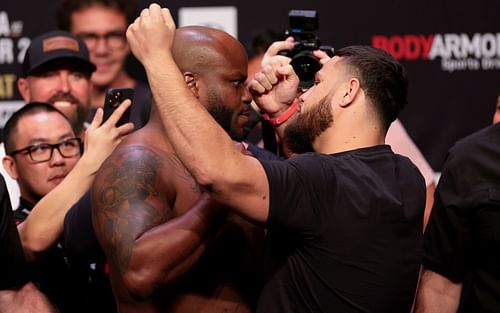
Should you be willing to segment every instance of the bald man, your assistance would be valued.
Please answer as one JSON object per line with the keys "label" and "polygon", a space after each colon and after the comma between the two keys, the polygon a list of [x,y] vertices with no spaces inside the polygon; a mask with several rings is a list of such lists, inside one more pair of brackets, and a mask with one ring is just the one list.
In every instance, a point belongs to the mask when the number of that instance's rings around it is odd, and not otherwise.
{"label": "bald man", "polygon": [[[153,106],[150,121],[145,127],[132,134],[116,149],[97,174],[92,192],[92,218],[96,235],[104,250],[109,262],[112,285],[119,311],[123,313],[134,312],[235,312],[242,313],[254,311],[257,296],[260,289],[260,266],[264,235],[263,230],[254,226],[221,208],[205,195],[175,154],[162,126],[156,106]],[[188,88],[234,140],[239,141],[245,137],[245,125],[248,121],[251,96],[245,86],[247,74],[247,57],[243,46],[234,38],[222,31],[203,27],[189,26],[177,30],[173,51],[173,55],[183,75]]]}

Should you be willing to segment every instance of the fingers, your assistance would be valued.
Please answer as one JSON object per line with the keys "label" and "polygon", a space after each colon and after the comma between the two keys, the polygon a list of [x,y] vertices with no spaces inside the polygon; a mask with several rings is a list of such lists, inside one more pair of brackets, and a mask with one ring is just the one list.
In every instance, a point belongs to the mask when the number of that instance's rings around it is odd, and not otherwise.
{"label": "fingers", "polygon": [[161,12],[165,25],[170,28],[175,28],[175,23],[169,9],[167,8],[163,8],[162,7]]}
{"label": "fingers", "polygon": [[88,129],[94,129],[98,128],[101,124],[103,120],[103,110],[102,108],[98,108],[96,111],[96,112]]}
{"label": "fingers", "polygon": [[275,85],[279,82],[280,78],[284,77],[286,78],[290,75],[295,75],[295,73],[292,66],[288,63],[284,65],[279,62],[273,62],[273,64],[264,66],[260,72],[256,73],[253,80],[249,84],[249,89],[256,92],[261,94],[266,92],[272,90]]}
{"label": "fingers", "polygon": [[169,23],[165,23],[166,20],[173,22],[170,12],[167,8],[162,8],[156,3],[152,3],[148,8],[144,8],[139,15],[132,24],[130,24],[127,30],[127,34],[135,29],[139,28],[149,28],[156,23],[160,22],[165,24],[170,25]]}
{"label": "fingers", "polygon": [[272,43],[269,47],[264,55],[264,59],[267,58],[278,55],[279,52],[283,50],[289,50],[293,49],[294,46],[294,42],[292,37],[288,37],[285,41],[277,41]]}
{"label": "fingers", "polygon": [[123,136],[127,135],[132,132],[135,128],[135,125],[131,122],[129,122],[122,125],[117,128],[118,132],[118,136]]}
{"label": "fingers", "polygon": [[270,67],[267,67],[255,75],[254,79],[249,83],[249,89],[256,91],[261,94],[271,90],[276,83],[278,82],[278,78],[276,76],[276,72],[274,68]]}
{"label": "fingers", "polygon": [[295,74],[295,72],[292,65],[288,64],[287,65],[281,66],[277,68],[277,73],[282,76],[289,77]]}
{"label": "fingers", "polygon": [[261,83],[267,90],[270,90],[274,84],[278,82],[277,72],[277,68],[279,65],[272,66],[268,65],[261,69],[261,72],[260,72],[255,75],[255,79]]}
{"label": "fingers", "polygon": [[285,66],[283,66],[278,69],[278,73],[283,76],[287,78],[286,79],[289,83],[296,84],[298,87],[300,79],[295,72],[295,71],[292,65],[288,64]]}
{"label": "fingers", "polygon": [[161,8],[157,3],[152,3],[149,7],[149,14],[152,20],[159,20],[163,21],[162,9]]}
{"label": "fingers", "polygon": [[147,8],[145,8],[141,11],[140,16],[141,20],[147,19],[149,15],[149,9]]}
{"label": "fingers", "polygon": [[332,58],[328,56],[327,53],[321,50],[315,50],[314,52],[313,50],[313,55],[317,58],[318,58],[321,64],[323,65],[329,61]]}
{"label": "fingers", "polygon": [[131,101],[130,99],[126,99],[117,107],[104,124],[107,125],[109,124],[115,126],[117,122],[122,116],[127,109],[131,106]]}

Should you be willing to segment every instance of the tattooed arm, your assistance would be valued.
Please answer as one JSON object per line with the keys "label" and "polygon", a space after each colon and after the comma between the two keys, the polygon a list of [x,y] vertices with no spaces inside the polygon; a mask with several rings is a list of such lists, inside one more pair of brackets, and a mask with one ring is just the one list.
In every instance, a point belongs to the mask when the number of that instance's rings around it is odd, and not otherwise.
{"label": "tattooed arm", "polygon": [[[178,279],[193,266],[203,253],[209,240],[225,216],[225,210],[220,209],[207,195],[200,196],[200,192],[193,180],[175,156],[162,154],[146,148],[137,146],[116,152],[103,166],[97,176],[93,187],[92,206],[93,225],[98,239],[107,255],[115,294],[122,299],[141,300],[148,300],[157,288],[161,288]],[[174,206],[190,208],[186,213],[180,214],[174,210]]]}

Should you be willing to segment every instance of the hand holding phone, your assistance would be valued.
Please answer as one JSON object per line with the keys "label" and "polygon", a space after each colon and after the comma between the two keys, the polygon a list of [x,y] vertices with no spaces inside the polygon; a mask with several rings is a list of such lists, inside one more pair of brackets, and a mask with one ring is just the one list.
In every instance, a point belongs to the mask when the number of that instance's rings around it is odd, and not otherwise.
{"label": "hand holding phone", "polygon": [[[134,92],[133,88],[110,88],[106,93],[104,105],[103,110],[104,110],[103,123],[109,118],[114,111],[124,100],[128,99],[133,100]],[[123,114],[116,124],[116,128],[130,121],[130,115],[131,107],[130,105]]]}

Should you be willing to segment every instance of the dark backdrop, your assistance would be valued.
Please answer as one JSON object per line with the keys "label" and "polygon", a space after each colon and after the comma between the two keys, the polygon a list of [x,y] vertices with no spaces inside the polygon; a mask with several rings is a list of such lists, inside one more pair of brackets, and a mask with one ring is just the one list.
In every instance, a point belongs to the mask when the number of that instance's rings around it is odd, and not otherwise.
{"label": "dark backdrop", "polygon": [[[320,26],[318,34],[324,44],[329,44],[337,48],[353,44],[365,44],[384,47],[398,57],[408,70],[410,84],[408,105],[400,117],[408,131],[436,171],[440,171],[447,149],[458,139],[491,123],[491,119],[499,92],[500,56],[500,28],[498,22],[500,2],[495,0],[461,1],[399,1],[393,0],[336,2],[308,0],[294,1],[217,1],[172,0],[158,2],[170,8],[177,20],[178,8],[202,6],[233,6],[237,8],[238,37],[247,47],[256,31],[268,28],[283,32],[288,22],[287,14],[290,9],[313,9],[319,12]],[[58,1],[18,0],[4,0],[0,6],[0,127],[20,98],[12,81],[16,79],[19,72],[23,49],[31,37],[55,27],[55,11]],[[145,76],[139,64],[132,59],[127,66],[134,76],[144,80]],[[139,8],[145,7],[150,1],[136,0]],[[450,64],[459,67],[451,72]]]}

